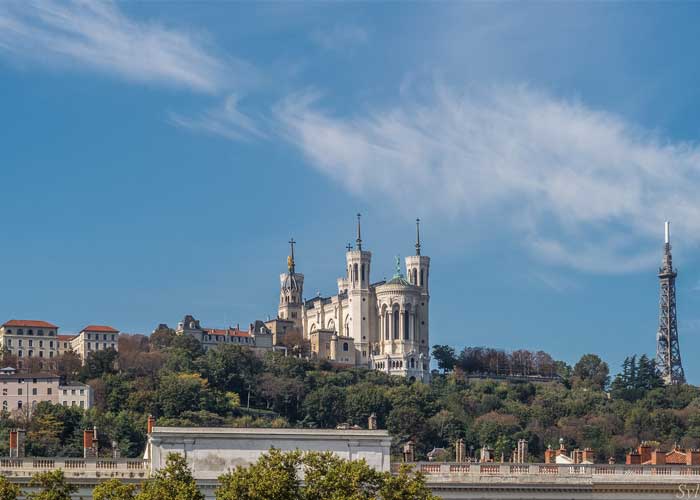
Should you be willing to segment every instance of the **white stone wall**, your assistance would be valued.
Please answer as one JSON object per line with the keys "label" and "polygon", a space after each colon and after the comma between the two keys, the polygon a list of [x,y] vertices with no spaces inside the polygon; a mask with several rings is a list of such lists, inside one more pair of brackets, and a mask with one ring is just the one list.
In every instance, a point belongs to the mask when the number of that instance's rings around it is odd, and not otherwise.
{"label": "white stone wall", "polygon": [[390,471],[390,438],[387,431],[347,430],[211,428],[177,428],[155,427],[149,437],[146,455],[151,458],[153,470],[164,467],[168,452],[176,452],[184,455],[193,471],[194,477],[199,480],[215,479],[238,465],[248,465],[254,462],[272,447],[285,451],[299,450],[306,451],[330,451],[345,459],[365,459],[370,466],[380,471]]}

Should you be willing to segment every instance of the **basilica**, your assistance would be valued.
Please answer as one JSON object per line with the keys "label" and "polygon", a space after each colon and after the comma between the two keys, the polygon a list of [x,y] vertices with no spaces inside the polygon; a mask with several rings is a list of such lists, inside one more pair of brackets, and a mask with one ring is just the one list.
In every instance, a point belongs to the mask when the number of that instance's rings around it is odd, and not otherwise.
{"label": "basilica", "polygon": [[303,300],[304,275],[296,271],[293,239],[287,263],[288,270],[280,276],[280,300],[277,319],[272,322],[278,325],[282,323],[300,334],[310,347],[311,355],[339,365],[365,367],[426,382],[430,376],[429,341],[429,274],[430,258],[421,254],[419,219],[416,223],[416,235],[415,254],[405,258],[405,275],[401,272],[400,259],[396,258],[396,272],[389,281],[371,282],[372,253],[362,247],[360,217],[358,213],[356,243],[354,248],[349,245],[346,252],[344,275],[337,280],[338,294],[328,297],[318,297],[308,300]]}

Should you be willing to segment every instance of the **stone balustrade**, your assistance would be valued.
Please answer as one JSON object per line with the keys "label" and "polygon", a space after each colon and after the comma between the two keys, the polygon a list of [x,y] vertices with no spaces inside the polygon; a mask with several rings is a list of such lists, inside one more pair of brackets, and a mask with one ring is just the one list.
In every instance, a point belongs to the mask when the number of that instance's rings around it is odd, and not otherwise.
{"label": "stone balustrade", "polygon": [[101,459],[55,458],[25,457],[27,458],[0,458],[0,474],[5,477],[12,478],[28,478],[38,473],[59,469],[63,470],[66,478],[103,479],[113,478],[126,479],[146,479],[150,473],[150,462],[139,459]]}
{"label": "stone balustrade", "polygon": [[[700,482],[700,466],[674,465],[655,465],[633,466],[628,465],[584,464],[571,465],[565,464],[451,463],[417,462],[408,464],[412,469],[422,472],[428,482],[457,482],[488,481],[490,477],[499,480],[521,480],[525,482],[549,482],[569,479],[573,481],[582,479],[597,483],[608,482],[642,482],[646,481],[661,482]],[[392,471],[396,472],[402,464],[392,464]]]}

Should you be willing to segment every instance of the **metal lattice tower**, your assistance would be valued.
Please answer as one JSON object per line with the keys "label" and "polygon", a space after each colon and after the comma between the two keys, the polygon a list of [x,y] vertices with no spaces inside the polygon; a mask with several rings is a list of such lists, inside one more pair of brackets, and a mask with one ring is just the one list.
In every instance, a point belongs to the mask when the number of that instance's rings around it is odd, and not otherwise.
{"label": "metal lattice tower", "polygon": [[677,327],[676,306],[676,290],[675,283],[677,272],[673,269],[670,238],[669,222],[665,222],[665,237],[664,254],[658,276],[660,281],[660,304],[659,327],[657,335],[657,346],[656,363],[662,378],[666,384],[681,384],[685,383],[684,371],[682,366]]}

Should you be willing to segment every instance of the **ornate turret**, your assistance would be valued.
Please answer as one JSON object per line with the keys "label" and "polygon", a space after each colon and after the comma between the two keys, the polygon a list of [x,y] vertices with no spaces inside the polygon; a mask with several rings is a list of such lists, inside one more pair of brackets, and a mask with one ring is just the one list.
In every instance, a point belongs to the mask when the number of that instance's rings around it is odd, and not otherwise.
{"label": "ornate turret", "polygon": [[293,321],[297,327],[301,328],[301,317],[303,294],[303,286],[304,278],[303,274],[296,273],[295,257],[294,248],[296,243],[293,238],[289,240],[290,248],[290,253],[287,258],[287,273],[280,274],[280,282],[281,286],[280,293],[280,302],[278,312],[279,318]]}

